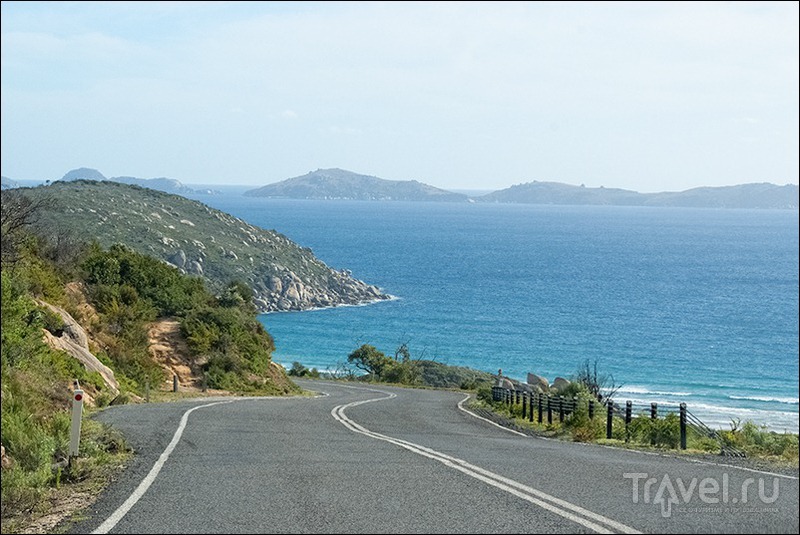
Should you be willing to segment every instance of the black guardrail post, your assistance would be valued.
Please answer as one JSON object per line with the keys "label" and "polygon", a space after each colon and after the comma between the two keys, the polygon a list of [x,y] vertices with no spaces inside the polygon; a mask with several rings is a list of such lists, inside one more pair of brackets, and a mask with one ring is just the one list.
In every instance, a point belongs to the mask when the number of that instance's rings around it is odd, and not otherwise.
{"label": "black guardrail post", "polygon": [[548,393],[547,400],[547,415],[548,425],[552,424],[552,398]]}
{"label": "black guardrail post", "polygon": [[534,420],[534,397],[537,395],[533,392],[530,392],[529,397],[529,422],[533,422]]}
{"label": "black guardrail post", "polygon": [[606,431],[607,439],[611,439],[612,437],[613,411],[614,413],[613,403],[609,398],[607,409],[607,420]]}
{"label": "black guardrail post", "polygon": [[687,429],[686,422],[687,424],[687,412],[685,403],[681,403],[679,415],[680,415],[680,447],[683,451],[687,449],[687,437],[686,433]]}
{"label": "black guardrail post", "polygon": [[625,441],[629,443],[630,435],[630,431],[629,427],[631,422],[632,414],[632,401],[626,401],[625,420],[625,432],[626,436]]}
{"label": "black guardrail post", "polygon": [[526,401],[527,393],[523,391],[522,394],[522,419],[525,419],[527,414],[526,409]]}
{"label": "black guardrail post", "polygon": [[539,393],[538,396],[538,423],[542,425],[543,419],[543,394]]}
{"label": "black guardrail post", "polygon": [[589,399],[588,404],[588,415],[590,420],[593,420],[594,416],[594,401]]}
{"label": "black guardrail post", "polygon": [[563,423],[564,419],[564,397],[560,395],[559,398],[558,406],[559,410],[559,421]]}
{"label": "black guardrail post", "polygon": [[[651,406],[651,419],[654,425],[657,418],[658,411],[657,407],[657,403],[652,401]],[[654,430],[651,434],[651,445],[655,445],[656,434],[654,428]]]}

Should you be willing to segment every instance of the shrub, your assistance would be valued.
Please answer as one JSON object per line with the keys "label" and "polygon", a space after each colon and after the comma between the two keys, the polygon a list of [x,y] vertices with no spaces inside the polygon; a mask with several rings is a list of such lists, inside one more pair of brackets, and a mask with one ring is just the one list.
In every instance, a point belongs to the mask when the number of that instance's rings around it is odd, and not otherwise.
{"label": "shrub", "polygon": [[301,377],[305,376],[310,372],[307,368],[298,361],[294,361],[291,368],[288,372],[288,375],[292,376]]}
{"label": "shrub", "polygon": [[485,386],[478,388],[476,398],[481,401],[488,403],[493,403],[492,390],[490,386]]}

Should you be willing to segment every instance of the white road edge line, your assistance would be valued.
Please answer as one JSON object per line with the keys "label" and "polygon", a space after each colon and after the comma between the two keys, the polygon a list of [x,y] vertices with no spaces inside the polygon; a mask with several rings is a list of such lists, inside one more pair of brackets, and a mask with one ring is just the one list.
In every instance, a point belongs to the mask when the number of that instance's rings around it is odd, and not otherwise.
{"label": "white road edge line", "polygon": [[503,430],[520,436],[528,436],[528,435],[501,425],[486,418],[478,415],[474,413],[463,407],[463,403],[469,399],[470,399],[471,395],[467,394],[465,398],[460,401],[457,405],[459,409],[467,414],[476,418],[499,428]]}
{"label": "white road edge line", "polygon": [[177,445],[187,424],[189,415],[196,410],[203,408],[221,404],[230,403],[239,399],[235,399],[206,404],[191,408],[184,413],[181,419],[178,427],[171,441],[154,465],[148,474],[128,498],[114,513],[92,532],[94,534],[103,534],[107,533],[114,528],[147,491],[154,481],[171,454]]}
{"label": "white road edge line", "polygon": [[[799,478],[794,476],[734,465],[694,459],[676,457],[654,452],[641,451],[633,449],[625,449],[624,451],[637,454],[657,456],[663,458],[678,459],[694,463],[734,469],[762,474],[785,479],[798,480]],[[529,437],[531,436],[506,427],[474,413],[462,405],[473,396],[466,394],[466,397],[457,404],[458,408],[467,414],[481,420],[493,425],[508,432],[523,436]],[[620,448],[598,444],[591,444],[577,443],[583,445],[597,446],[619,451]],[[543,440],[553,440],[548,437],[537,437],[536,438]]]}
{"label": "white road edge line", "polygon": [[[351,431],[362,434],[371,438],[391,443],[417,454],[440,462],[465,474],[516,496],[594,531],[598,533],[614,533],[609,527],[625,533],[637,534],[640,532],[626,525],[573,504],[471,464],[461,459],[455,458],[423,446],[368,430],[347,417],[344,412],[345,409],[366,403],[394,398],[395,394],[381,392],[388,397],[370,399],[337,406],[331,410],[331,415]],[[599,524],[594,522],[605,524],[608,528]]]}

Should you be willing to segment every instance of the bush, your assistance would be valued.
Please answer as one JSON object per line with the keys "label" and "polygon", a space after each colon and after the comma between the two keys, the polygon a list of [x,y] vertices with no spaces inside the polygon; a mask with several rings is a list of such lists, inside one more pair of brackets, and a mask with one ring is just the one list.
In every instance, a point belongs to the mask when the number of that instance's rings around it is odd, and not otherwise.
{"label": "bush", "polygon": [[477,389],[476,399],[490,404],[493,403],[492,390],[491,386],[483,386]]}
{"label": "bush", "polygon": [[771,431],[765,426],[759,426],[751,421],[746,421],[743,425],[739,420],[731,423],[731,430],[719,433],[726,444],[741,450],[750,455],[780,457],[797,464],[798,458],[798,434],[778,433]]}
{"label": "bush", "polygon": [[389,360],[380,377],[384,381],[407,385],[418,384],[420,376],[420,370],[416,363],[412,361],[400,362],[389,359]]}
{"label": "bush", "polygon": [[603,407],[596,403],[594,416],[593,420],[589,418],[588,402],[589,392],[581,387],[581,395],[579,399],[577,408],[565,423],[571,434],[574,441],[579,442],[590,442],[599,438],[604,437],[605,429],[605,419],[599,416],[602,412],[597,407]]}
{"label": "bush", "polygon": [[289,376],[301,377],[305,376],[310,372],[307,368],[298,361],[294,361],[291,368],[288,372]]}

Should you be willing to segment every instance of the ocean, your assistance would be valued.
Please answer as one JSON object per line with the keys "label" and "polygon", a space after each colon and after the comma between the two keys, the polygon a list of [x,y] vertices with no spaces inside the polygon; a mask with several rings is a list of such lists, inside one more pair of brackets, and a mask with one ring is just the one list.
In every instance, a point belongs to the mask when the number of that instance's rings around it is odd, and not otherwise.
{"label": "ocean", "polygon": [[276,341],[275,361],[289,367],[296,361],[312,369],[336,371],[356,347],[369,343],[390,356],[404,342],[413,356],[526,380],[528,371],[552,379],[571,376],[587,361],[619,388],[616,400],[673,405],[683,402],[709,426],[729,429],[733,422],[751,420],[772,430],[798,433],[798,211],[584,206],[287,200],[242,197],[243,189],[229,188],[220,196],[188,196],[266,229],[274,229],[307,248],[331,267],[351,270],[354,276],[378,287],[397,298],[365,306],[260,315],[260,319]]}

